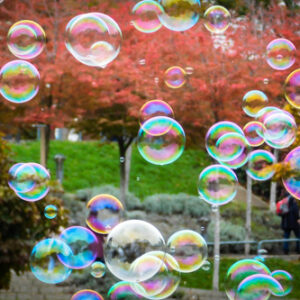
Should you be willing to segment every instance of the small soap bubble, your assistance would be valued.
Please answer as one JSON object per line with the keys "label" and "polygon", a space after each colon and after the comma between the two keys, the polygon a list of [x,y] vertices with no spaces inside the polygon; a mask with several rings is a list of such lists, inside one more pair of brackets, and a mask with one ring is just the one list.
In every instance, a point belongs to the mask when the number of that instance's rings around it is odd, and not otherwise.
{"label": "small soap bubble", "polygon": [[45,207],[44,214],[47,219],[54,219],[57,215],[57,207],[54,205],[48,205]]}
{"label": "small soap bubble", "polygon": [[192,75],[194,71],[194,68],[192,67],[186,67],[185,70],[187,75]]}
{"label": "small soap bubble", "polygon": [[262,92],[258,90],[253,90],[248,92],[244,95],[243,100],[242,106],[244,111],[248,116],[252,117],[256,117],[259,111],[264,108],[267,104],[268,103],[268,99],[266,95]]}
{"label": "small soap bubble", "polygon": [[178,66],[174,66],[169,68],[165,71],[164,78],[165,83],[169,88],[178,89],[176,88],[181,88],[186,82],[186,74],[185,70]]}
{"label": "small soap bubble", "polygon": [[207,9],[204,14],[204,18],[205,20],[204,25],[209,32],[213,33],[217,33],[219,34],[225,32],[229,25],[231,16],[229,12],[225,7],[217,5],[216,5]]}
{"label": "small soap bubble", "polygon": [[100,262],[96,261],[98,262],[94,262],[91,266],[91,275],[96,278],[100,278],[104,276],[106,272],[106,267],[104,263]]}
{"label": "small soap bubble", "polygon": [[209,271],[211,268],[211,263],[209,261],[205,261],[201,268],[201,269],[205,271]]}
{"label": "small soap bubble", "polygon": [[124,157],[120,157],[120,162],[123,163],[125,162],[125,158]]}
{"label": "small soap bubble", "polygon": [[279,293],[277,293],[273,291],[273,295],[282,297],[287,295],[292,292],[293,286],[293,278],[291,274],[286,271],[282,270],[275,270],[277,271],[273,271],[271,274],[272,277],[279,282],[283,289],[282,291],[279,291]]}
{"label": "small soap bubble", "polygon": [[146,60],[144,59],[140,59],[139,62],[140,65],[145,65],[146,64]]}

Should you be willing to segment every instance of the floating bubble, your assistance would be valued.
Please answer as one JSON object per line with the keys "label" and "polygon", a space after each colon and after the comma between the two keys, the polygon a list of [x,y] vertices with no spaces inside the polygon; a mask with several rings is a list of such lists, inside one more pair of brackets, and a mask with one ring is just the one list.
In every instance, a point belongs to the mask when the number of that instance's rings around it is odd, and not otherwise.
{"label": "floating bubble", "polygon": [[60,239],[66,243],[71,249],[73,254],[71,257],[64,257],[59,255],[59,258],[64,265],[70,268],[75,269],[82,269],[92,264],[96,260],[98,253],[99,244],[97,238],[93,233],[93,232],[86,228],[79,226],[74,226],[66,229],[60,234]]}
{"label": "floating bubble", "polygon": [[77,292],[72,296],[71,300],[104,300],[104,299],[100,294],[93,290],[86,289]]}
{"label": "floating bubble", "polygon": [[[259,111],[256,116],[256,120],[262,124],[263,124],[265,119],[270,112],[277,111],[282,111],[279,108],[270,106],[266,106],[268,107],[265,107],[260,110]],[[258,133],[258,134],[262,136],[263,138],[263,132],[262,134],[259,130]]]}
{"label": "floating bubble", "polygon": [[254,261],[255,260],[259,261],[263,263],[265,262],[265,257],[259,255],[259,256],[254,257]]}
{"label": "floating bubble", "polygon": [[277,271],[273,271],[271,274],[272,277],[279,282],[283,289],[283,291],[281,291],[278,293],[276,293],[276,290],[272,290],[272,294],[276,296],[280,296],[280,297],[288,295],[292,290],[293,288],[293,278],[291,274],[286,271],[282,270],[275,270]]}
{"label": "floating bubble", "polygon": [[113,285],[110,289],[108,293],[108,298],[111,300],[135,300],[142,299],[143,297],[139,295],[134,291],[130,282],[122,281]]}
{"label": "floating bubble", "polygon": [[186,67],[185,70],[187,75],[192,75],[194,71],[194,68],[192,67]]}
{"label": "floating bubble", "polygon": [[92,198],[87,204],[88,216],[86,220],[86,224],[95,232],[102,234],[106,234],[110,232],[120,221],[122,216],[121,216],[124,210],[122,203],[115,197],[111,195],[105,194],[101,194]]}
{"label": "floating bubble", "polygon": [[54,219],[57,215],[57,207],[54,205],[48,205],[45,207],[44,214],[47,219]]}
{"label": "floating bubble", "polygon": [[285,70],[291,67],[294,63],[296,58],[295,59],[296,53],[296,49],[293,43],[290,41],[281,37],[270,42],[267,47],[267,62],[271,68],[275,69],[276,70]]}
{"label": "floating bubble", "polygon": [[43,29],[40,25],[33,21],[27,20],[22,20],[12,25],[8,32],[7,41],[8,47],[12,54],[21,59],[32,59],[38,56],[43,50],[45,46],[46,35]]}
{"label": "floating bubble", "polygon": [[167,250],[169,254],[173,256],[178,263],[179,267],[178,271],[185,273],[189,273],[197,270],[203,265],[207,258],[207,246],[206,242],[202,236],[198,233],[194,231],[190,230],[182,230],[175,233],[168,239],[167,246]]}
{"label": "floating bubble", "polygon": [[233,200],[237,192],[237,186],[238,180],[234,172],[229,168],[225,166],[221,165],[211,165],[203,170],[199,176],[198,185],[198,191],[205,201],[212,205],[223,205]]}
{"label": "floating bubble", "polygon": [[185,144],[185,133],[183,129],[179,123],[172,119],[164,116],[158,116],[160,117],[155,117],[148,120],[143,124],[138,133],[138,137],[137,142],[138,149],[142,157],[149,162],[153,164],[160,165],[164,165],[169,164],[175,161],[180,157],[184,150]]}
{"label": "floating bubble", "polygon": [[169,68],[165,71],[164,78],[165,83],[169,88],[178,89],[176,88],[181,88],[186,82],[186,74],[185,70],[178,66],[174,66]]}
{"label": "floating bubble", "polygon": [[67,24],[65,43],[68,50],[78,61],[89,66],[104,67],[115,59],[118,55],[120,51],[122,40],[122,33],[117,23],[109,16],[101,13],[88,13],[86,14],[82,14],[75,17]]}
{"label": "floating bubble", "polygon": [[167,28],[173,31],[185,31],[191,28],[198,22],[199,18],[200,0],[160,0],[160,3],[163,8],[163,13],[158,16],[162,24]]}
{"label": "floating bubble", "polygon": [[230,300],[241,300],[246,298],[239,297],[238,291],[240,283],[245,279],[252,275],[260,274],[265,275],[270,275],[271,273],[269,269],[261,262],[251,259],[245,259],[237,262],[232,265],[227,272],[225,280],[225,290],[227,295]]}
{"label": "floating bubble", "polygon": [[137,267],[134,271],[132,268],[132,263],[143,255],[151,251],[162,251],[165,245],[164,240],[161,234],[152,224],[138,220],[130,220],[118,224],[108,235],[104,248],[104,254],[106,265],[113,275],[122,280],[133,282],[145,281],[150,278],[159,270],[160,266],[155,264],[148,268],[145,273],[139,271]]}
{"label": "floating bubble", "polygon": [[106,268],[105,264],[99,261],[95,262],[91,265],[91,275],[96,278],[100,278],[104,276],[106,272]]}
{"label": "floating bubble", "polygon": [[262,150],[254,150],[256,151],[252,151],[249,155],[248,162],[247,175],[251,177],[252,179],[260,181],[264,181],[269,179],[274,175],[275,171],[273,166],[276,162],[276,159],[272,153],[268,151]]}
{"label": "floating bubble", "polygon": [[211,264],[207,259],[203,264],[201,268],[201,269],[205,271],[209,271],[211,268]]}
{"label": "floating bubble", "polygon": [[163,116],[171,118],[174,118],[174,113],[170,105],[167,103],[161,100],[152,100],[145,103],[140,110],[139,117],[140,124],[144,123],[151,118],[159,116]]}
{"label": "floating bubble", "polygon": [[72,256],[72,252],[68,245],[62,241],[58,239],[54,239],[46,239],[41,241],[35,245],[31,253],[30,260],[30,264],[31,270],[35,277],[41,281],[50,284],[56,284],[66,280],[69,276],[71,274],[72,270],[63,264],[61,262],[58,258],[58,255],[66,260]]}
{"label": "floating bubble", "polygon": [[285,97],[288,102],[294,107],[298,109],[300,109],[300,68],[299,68],[290,73],[286,79],[284,85]]}
{"label": "floating bubble", "polygon": [[268,99],[266,95],[262,92],[258,90],[253,90],[248,92],[244,95],[243,100],[242,106],[244,111],[248,116],[252,117],[256,117],[259,111],[264,108],[267,103],[268,103]]}
{"label": "floating bubble", "polygon": [[204,25],[209,32],[213,33],[222,33],[226,31],[230,23],[230,20],[231,16],[229,12],[225,7],[216,5],[210,7],[206,10],[204,14],[204,18],[205,20]]}
{"label": "floating bubble", "polygon": [[287,155],[284,160],[284,164],[288,166],[288,172],[286,172],[283,178],[282,178],[285,189],[295,198],[300,200],[300,187],[299,189],[300,183],[300,146],[299,146],[294,149],[290,151]]}
{"label": "floating bubble", "polygon": [[246,124],[243,129],[244,133],[249,145],[253,147],[257,147],[263,144],[264,143],[263,132],[263,124],[257,121],[251,121]]}
{"label": "floating bubble", "polygon": [[2,67],[0,71],[0,94],[7,100],[13,103],[17,103],[18,104],[27,102],[34,98],[37,94],[39,90],[40,75],[38,71],[35,66],[30,63],[26,61],[18,60],[13,61],[9,62]]}
{"label": "floating bubble", "polygon": [[163,8],[162,7],[158,2],[150,0],[146,0],[138,2],[134,7],[133,6],[132,13],[134,18],[132,21],[132,25],[139,31],[145,33],[152,33],[158,31],[162,26],[162,25],[158,17],[159,14],[160,16],[163,12]]}

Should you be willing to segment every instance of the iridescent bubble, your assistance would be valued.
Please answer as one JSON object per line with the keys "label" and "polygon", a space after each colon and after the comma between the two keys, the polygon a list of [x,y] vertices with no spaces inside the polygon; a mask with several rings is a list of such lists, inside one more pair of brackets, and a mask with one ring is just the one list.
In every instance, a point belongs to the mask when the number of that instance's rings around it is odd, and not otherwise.
{"label": "iridescent bubble", "polygon": [[173,31],[184,31],[189,29],[193,27],[197,23],[199,19],[200,1],[198,0],[161,0],[159,1],[163,9],[163,13],[158,16],[162,24],[167,28]]}
{"label": "iridescent bubble", "polygon": [[139,1],[133,8],[132,11],[133,16],[132,25],[139,31],[145,33],[152,33],[158,31],[162,26],[162,25],[158,17],[160,15],[163,13],[163,9],[159,3],[155,1],[149,0]]}
{"label": "iridescent bubble", "polygon": [[65,42],[67,48],[72,55],[80,62],[89,66],[104,67],[115,59],[118,55],[120,51],[122,40],[122,33],[117,23],[109,16],[101,13],[89,13],[85,14],[82,14],[75,17],[67,24]]}
{"label": "iridescent bubble", "polygon": [[203,170],[200,175],[198,181],[198,191],[201,197],[207,202],[212,205],[223,205],[233,200],[237,192],[237,186],[238,180],[235,173],[229,168],[225,166],[221,165],[211,165]]}
{"label": "iridescent bubble", "polygon": [[16,192],[27,192],[33,189],[35,185],[35,181],[34,179],[36,175],[36,171],[35,170],[31,164],[17,163],[11,167],[9,171],[10,179],[8,183],[10,187],[10,188]]}
{"label": "iridescent bubble", "polygon": [[107,194],[101,194],[94,197],[87,203],[88,215],[86,220],[86,224],[95,232],[101,234],[105,234],[109,233],[112,229],[114,227],[120,222],[124,208],[121,202],[115,197],[111,195]]}
{"label": "iridescent bubble", "polygon": [[262,92],[258,90],[253,90],[248,92],[244,95],[243,100],[242,106],[244,111],[248,116],[252,117],[256,117],[259,111],[265,107],[268,102],[268,99],[266,95]]}
{"label": "iridescent bubble", "polygon": [[[282,111],[279,108],[271,106],[269,106],[262,108],[257,114],[256,116],[256,120],[262,124],[263,124],[266,117],[270,112],[277,111]],[[258,134],[262,136],[263,138],[263,133],[260,133],[260,131],[258,131]]]}
{"label": "iridescent bubble", "polygon": [[279,38],[274,40],[269,43],[266,49],[267,51],[267,62],[271,68],[272,68],[276,70],[285,70],[289,68],[294,64],[296,57],[296,49],[293,43],[290,41],[286,39],[282,38]]}
{"label": "iridescent bubble", "polygon": [[54,219],[57,215],[57,207],[54,205],[48,205],[45,207],[44,214],[47,219]]}
{"label": "iridescent bubble", "polygon": [[50,284],[56,284],[61,282],[67,279],[71,273],[73,271],[63,264],[61,262],[58,258],[58,255],[66,260],[72,256],[72,252],[68,245],[59,239],[46,239],[41,241],[35,245],[31,253],[30,260],[30,264],[31,270],[35,277],[41,281]]}
{"label": "iridescent bubble", "polygon": [[284,160],[284,164],[288,167],[288,172],[286,172],[283,178],[282,178],[285,189],[295,198],[300,200],[300,150],[300,146],[299,146],[294,149],[290,151],[287,155]]}
{"label": "iridescent bubble", "polygon": [[93,263],[97,259],[99,245],[97,237],[93,233],[93,232],[86,228],[79,226],[75,226],[65,229],[60,235],[60,239],[63,241],[71,248],[73,255],[70,257],[65,258],[65,257],[59,255],[59,258],[64,265],[70,268],[75,269],[81,269],[85,268]]}
{"label": "iridescent bubble", "polygon": [[45,46],[46,35],[43,29],[40,25],[33,21],[27,20],[22,20],[12,25],[8,32],[7,41],[8,47],[12,54],[21,59],[32,59],[38,56],[43,50]]}
{"label": "iridescent bubble", "polygon": [[134,300],[143,299],[143,297],[137,294],[133,289],[130,282],[125,281],[121,281],[113,285],[110,289],[108,293],[108,298],[111,300]]}
{"label": "iridescent bubble", "polygon": [[169,164],[175,161],[180,157],[184,150],[185,144],[185,133],[183,129],[179,123],[172,119],[164,116],[158,116],[150,119],[143,124],[138,133],[137,143],[138,149],[142,157],[149,162],[153,164],[160,165],[164,165]]}
{"label": "iridescent bubble", "polygon": [[0,73],[0,94],[7,100],[13,103],[24,103],[34,98],[37,94],[39,90],[40,75],[38,71],[35,66],[28,62],[20,60],[15,60],[6,64],[1,68]]}
{"label": "iridescent bubble", "polygon": [[286,271],[282,270],[275,270],[277,271],[273,271],[271,274],[272,277],[279,282],[283,289],[283,291],[281,291],[278,293],[277,294],[275,290],[272,290],[272,294],[276,296],[280,296],[280,297],[288,295],[292,290],[293,288],[293,278],[291,274]]}
{"label": "iridescent bubble", "polygon": [[263,124],[257,121],[251,121],[246,124],[243,129],[244,133],[249,145],[253,147],[257,147],[263,144],[264,143],[263,132]]}
{"label": "iridescent bubble", "polygon": [[205,271],[209,271],[211,268],[211,264],[207,259],[203,264],[201,268],[201,269]]}
{"label": "iridescent bubble", "polygon": [[159,116],[163,116],[171,118],[174,118],[174,113],[170,105],[167,103],[161,100],[152,100],[145,103],[140,110],[139,117],[140,124],[144,123],[151,118]]}
{"label": "iridescent bubble", "polygon": [[204,14],[204,18],[205,20],[204,25],[209,32],[213,33],[221,33],[225,32],[229,25],[231,16],[229,12],[225,7],[217,5],[210,7],[206,10]]}
{"label": "iridescent bubble", "polygon": [[185,70],[178,66],[174,66],[169,68],[165,71],[164,77],[164,81],[167,86],[174,89],[181,88],[186,82],[186,74]]}
{"label": "iridescent bubble", "polygon": [[118,224],[108,235],[104,248],[104,256],[107,267],[113,275],[122,280],[133,282],[145,281],[153,276],[159,270],[160,266],[154,264],[146,270],[148,272],[139,272],[138,268],[134,270],[132,268],[132,263],[141,256],[151,251],[162,251],[165,244],[164,240],[161,234],[152,224],[138,220],[130,220]]}
{"label": "iridescent bubble", "polygon": [[100,278],[104,276],[106,272],[106,268],[105,264],[99,261],[94,262],[91,266],[91,275],[96,278]]}
{"label": "iridescent bubble", "polygon": [[276,158],[275,157],[271,152],[263,150],[255,150],[250,153],[248,158],[248,162],[247,175],[249,175],[252,179],[260,181],[264,181],[269,179],[274,175],[275,171],[273,166],[276,162]]}
{"label": "iridescent bubble", "polygon": [[290,74],[289,74],[285,81],[284,86],[285,97],[288,102],[294,107],[298,109],[300,109],[300,68],[295,70]]}
{"label": "iridescent bubble", "polygon": [[167,245],[167,249],[168,253],[174,257],[177,262],[179,266],[178,271],[185,273],[189,273],[197,270],[203,265],[207,258],[207,246],[206,242],[202,236],[198,233],[194,231],[190,230],[182,230],[173,234],[168,240]]}
{"label": "iridescent bubble", "polygon": [[245,259],[237,262],[232,265],[227,272],[225,280],[225,289],[227,296],[230,300],[241,300],[246,298],[239,297],[238,290],[240,283],[245,279],[252,275],[260,274],[265,275],[270,275],[271,273],[269,269],[263,263],[256,260],[250,259]]}
{"label": "iridescent bubble", "polygon": [[240,155],[240,156],[235,159],[231,161],[223,162],[224,161],[219,161],[220,163],[221,164],[232,169],[237,169],[245,165],[248,161],[248,154],[250,151],[250,147],[245,147],[243,152]]}
{"label": "iridescent bubble", "polygon": [[104,300],[104,299],[100,294],[93,290],[86,289],[77,292],[72,296],[71,300]]}

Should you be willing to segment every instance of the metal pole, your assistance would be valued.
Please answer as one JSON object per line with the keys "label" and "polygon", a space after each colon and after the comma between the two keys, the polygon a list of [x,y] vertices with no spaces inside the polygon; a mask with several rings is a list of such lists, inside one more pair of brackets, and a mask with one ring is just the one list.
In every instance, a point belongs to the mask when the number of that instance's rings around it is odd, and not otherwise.
{"label": "metal pole", "polygon": [[[247,199],[246,218],[246,238],[245,236],[246,241],[249,241],[251,237],[251,213],[252,195],[252,179],[247,173]],[[249,255],[250,251],[250,245],[251,244],[247,243],[245,245],[245,255]]]}
{"label": "metal pole", "polygon": [[212,209],[212,210],[215,215],[215,220],[214,239],[214,262],[213,281],[213,290],[218,291],[219,289],[219,274],[220,254],[220,215],[219,208],[218,206],[214,206]]}
{"label": "metal pole", "polygon": [[46,167],[46,127],[45,125],[41,125],[39,126],[40,130],[40,164],[45,167]]}
{"label": "metal pole", "polygon": [[[277,182],[273,182],[272,180],[271,184],[270,193],[270,197],[269,210],[274,213],[275,213],[276,209],[276,198]],[[277,149],[274,150],[274,155],[277,163],[279,155],[279,150]]]}
{"label": "metal pole", "polygon": [[65,159],[66,159],[64,155],[58,154],[54,156],[54,158],[56,165],[56,178],[62,185],[64,173],[63,168]]}

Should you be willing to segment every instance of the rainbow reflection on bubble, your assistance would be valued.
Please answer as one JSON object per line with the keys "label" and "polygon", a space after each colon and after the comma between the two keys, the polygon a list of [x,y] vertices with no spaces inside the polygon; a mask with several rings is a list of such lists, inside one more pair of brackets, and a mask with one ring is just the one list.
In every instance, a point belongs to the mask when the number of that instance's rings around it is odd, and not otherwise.
{"label": "rainbow reflection on bubble", "polygon": [[61,233],[59,237],[63,241],[71,248],[73,255],[70,257],[65,258],[65,257],[58,255],[61,262],[66,266],[73,269],[81,269],[85,268],[93,263],[97,259],[99,245],[98,240],[94,233],[88,229],[80,226],[74,226],[66,229]]}
{"label": "rainbow reflection on bubble", "polygon": [[199,176],[198,183],[198,191],[200,196],[207,202],[212,205],[223,205],[233,200],[237,192],[237,186],[238,180],[235,173],[229,168],[223,165],[211,165],[203,170]]}
{"label": "rainbow reflection on bubble", "polygon": [[265,107],[268,102],[268,97],[262,91],[256,90],[251,90],[244,95],[243,100],[242,107],[244,111],[248,116],[252,117],[256,117],[259,111]]}
{"label": "rainbow reflection on bubble", "polygon": [[47,219],[54,219],[57,215],[57,207],[54,205],[48,205],[45,207],[44,214]]}
{"label": "rainbow reflection on bubble", "polygon": [[257,121],[251,121],[246,124],[243,129],[244,133],[249,145],[253,147],[257,147],[263,144],[264,143],[263,132],[263,124]]}
{"label": "rainbow reflection on bubble", "polygon": [[143,299],[143,297],[137,294],[133,289],[130,282],[125,281],[121,281],[113,285],[108,292],[108,299],[111,300],[132,300]]}
{"label": "rainbow reflection on bubble", "polygon": [[85,289],[77,292],[72,296],[71,300],[104,300],[104,299],[100,294],[93,290]]}
{"label": "rainbow reflection on bubble", "polygon": [[264,181],[269,179],[274,175],[275,171],[273,166],[276,162],[276,158],[275,157],[271,152],[263,150],[255,150],[250,153],[248,159],[248,164],[247,173],[252,179],[260,181]]}
{"label": "rainbow reflection on bubble", "polygon": [[8,47],[12,54],[21,59],[32,59],[38,56],[43,50],[45,46],[46,35],[43,29],[40,25],[33,21],[27,20],[23,20],[16,23],[9,28],[7,39]]}
{"label": "rainbow reflection on bubble", "polygon": [[72,252],[70,248],[67,244],[60,240],[51,238],[43,240],[36,244],[33,249],[30,256],[30,267],[33,274],[36,278],[43,282],[50,284],[56,284],[61,282],[67,279],[71,273],[73,271],[63,264],[61,262],[58,258],[58,255],[66,260],[72,256]]}
{"label": "rainbow reflection on bubble", "polygon": [[298,68],[288,75],[288,76],[285,81],[284,86],[285,97],[288,102],[294,107],[297,109],[300,109],[300,68]]}
{"label": "rainbow reflection on bubble", "polygon": [[184,69],[178,66],[174,66],[169,68],[165,71],[164,77],[164,81],[167,86],[174,89],[181,88],[186,82],[186,73]]}
{"label": "rainbow reflection on bubble", "polygon": [[266,49],[267,51],[266,56],[267,54],[267,62],[271,68],[275,69],[276,70],[285,70],[289,68],[295,63],[296,55],[296,49],[293,43],[290,41],[286,39],[282,38],[279,38],[272,41],[268,44]]}
{"label": "rainbow reflection on bubble", "polygon": [[285,189],[295,198],[300,200],[300,146],[299,146],[294,149],[290,151],[287,155],[284,160],[284,164],[287,165],[289,172],[286,173],[283,178],[282,178]]}
{"label": "rainbow reflection on bubble", "polygon": [[293,288],[293,278],[291,274],[286,271],[282,270],[276,270],[271,273],[271,276],[279,282],[283,289],[283,291],[279,291],[277,294],[275,291],[272,291],[272,294],[276,296],[280,296],[280,297],[288,295],[292,290]]}
{"label": "rainbow reflection on bubble", "polygon": [[224,162],[225,161],[219,161],[219,163],[225,166],[230,168],[231,169],[237,169],[245,165],[248,161],[248,155],[251,150],[249,149],[252,149],[248,146],[246,146],[243,151],[238,157],[233,160]]}
{"label": "rainbow reflection on bubble", "polygon": [[205,20],[204,25],[209,32],[214,33],[221,33],[225,32],[228,27],[229,27],[230,21],[231,16],[229,12],[225,7],[217,5],[209,7],[204,14],[204,18]]}
{"label": "rainbow reflection on bubble", "polygon": [[96,278],[100,278],[104,276],[106,272],[106,268],[105,264],[99,261],[94,262],[91,266],[91,275]]}
{"label": "rainbow reflection on bubble", "polygon": [[139,152],[144,159],[153,164],[160,165],[164,165],[169,164],[177,160],[182,154],[184,150],[185,144],[186,139],[184,130],[179,123],[172,119],[167,117],[159,116],[150,119],[143,124],[138,133],[137,144]]}
{"label": "rainbow reflection on bubble", "polygon": [[163,12],[163,8],[162,7],[158,2],[150,0],[139,1],[133,8],[132,11],[133,19],[131,23],[138,31],[145,33],[153,33],[159,30],[162,26],[162,25],[158,17],[159,14],[160,16]]}
{"label": "rainbow reflection on bubble", "polygon": [[[280,111],[280,109],[276,107],[270,106],[266,106],[268,107],[265,107],[260,110],[259,111],[256,116],[256,120],[261,123],[263,124],[265,119],[270,112],[276,111]],[[258,134],[262,136],[263,138],[263,133],[260,133],[260,131],[258,131]]]}
{"label": "rainbow reflection on bubble", "polygon": [[124,210],[122,203],[115,197],[111,195],[107,194],[101,194],[94,197],[87,203],[88,215],[86,220],[86,224],[95,232],[101,234],[106,234],[110,232],[121,220],[121,216]]}
{"label": "rainbow reflection on bubble", "polygon": [[37,94],[39,90],[40,75],[38,71],[35,66],[30,63],[26,61],[18,60],[13,61],[9,62],[2,67],[0,71],[0,94],[7,100],[13,103],[17,103],[18,104],[27,102],[34,98]]}
{"label": "rainbow reflection on bubble", "polygon": [[183,230],[176,232],[171,236],[170,236],[167,243],[167,251],[171,256],[175,258],[179,266],[178,272],[189,273],[198,270],[203,264],[207,258],[207,246],[206,242],[202,236],[198,233],[194,231],[190,230]]}

